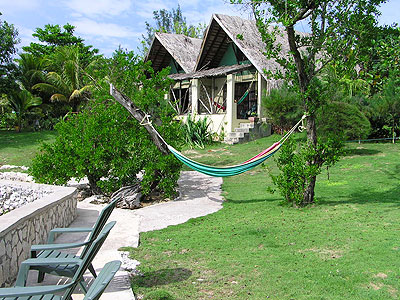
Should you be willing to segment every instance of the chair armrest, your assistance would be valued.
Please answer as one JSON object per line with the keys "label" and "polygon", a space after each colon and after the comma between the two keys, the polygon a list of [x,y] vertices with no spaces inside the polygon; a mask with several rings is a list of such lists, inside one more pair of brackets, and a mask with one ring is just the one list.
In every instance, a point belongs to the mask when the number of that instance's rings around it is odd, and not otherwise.
{"label": "chair armrest", "polygon": [[36,245],[32,245],[31,248],[31,256],[32,258],[36,258],[36,253],[40,251],[47,250],[55,250],[68,249],[81,247],[86,245],[90,242],[84,242],[80,243],[75,243],[55,244],[50,244]]}
{"label": "chair armrest", "polygon": [[78,228],[55,228],[51,230],[50,230],[47,243],[54,243],[55,236],[56,234],[67,233],[77,233],[86,232],[90,232],[94,229],[92,228],[80,228],[76,227]]}
{"label": "chair armrest", "polygon": [[81,264],[83,260],[78,258],[34,258],[32,259],[28,259],[22,262],[20,266],[18,274],[15,285],[17,287],[21,287],[25,286],[29,271],[31,266],[36,266],[59,265],[67,265],[72,264],[79,265]]}
{"label": "chair armrest", "polygon": [[17,297],[27,297],[36,295],[40,295],[52,293],[56,293],[72,287],[73,283],[68,283],[70,284],[62,285],[43,286],[25,287],[0,288],[0,297],[12,298]]}

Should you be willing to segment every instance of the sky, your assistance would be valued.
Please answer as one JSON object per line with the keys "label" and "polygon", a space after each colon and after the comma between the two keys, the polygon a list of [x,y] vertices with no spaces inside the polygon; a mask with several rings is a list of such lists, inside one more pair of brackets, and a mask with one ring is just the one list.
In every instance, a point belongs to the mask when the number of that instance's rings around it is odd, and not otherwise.
{"label": "sky", "polygon": [[[32,42],[38,42],[32,36],[36,28],[42,28],[47,24],[58,24],[63,25],[69,23],[75,26],[75,35],[84,39],[86,45],[92,45],[100,50],[100,53],[110,56],[119,46],[137,52],[142,36],[146,32],[145,22],[152,24],[153,11],[163,9],[171,10],[176,9],[179,4],[188,24],[209,23],[213,13],[232,15],[249,18],[249,13],[236,6],[229,4],[229,0],[150,0],[145,1],[131,0],[10,0],[0,0],[1,19],[13,24],[18,29],[21,42],[18,46],[20,48]],[[382,15],[379,20],[380,24],[400,23],[400,0],[390,0],[381,7]]]}

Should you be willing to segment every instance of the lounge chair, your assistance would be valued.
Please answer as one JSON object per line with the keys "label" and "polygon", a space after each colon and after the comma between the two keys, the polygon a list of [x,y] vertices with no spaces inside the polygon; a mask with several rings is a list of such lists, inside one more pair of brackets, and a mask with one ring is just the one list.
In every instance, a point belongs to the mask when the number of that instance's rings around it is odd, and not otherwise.
{"label": "lounge chair", "polygon": [[[66,253],[58,250],[76,248],[84,246],[80,257],[84,257],[89,248],[91,244],[97,237],[103,228],[115,207],[120,198],[117,197],[112,201],[101,211],[97,220],[93,227],[87,228],[55,228],[50,231],[48,237],[47,244],[41,245],[33,245],[31,248],[31,258],[40,258],[55,257],[64,258],[71,257],[71,254]],[[78,243],[54,244],[56,234],[67,233],[80,233],[82,232],[86,232],[90,233],[86,241]],[[44,279],[45,273],[39,271],[38,278],[38,282],[42,282]],[[88,268],[91,273],[95,278],[97,275],[91,263]]]}
{"label": "lounge chair", "polygon": [[[71,283],[64,285],[43,286],[29,287],[23,287],[1,288],[0,291],[0,300],[25,300],[29,299],[40,300],[69,300],[74,290],[80,281],[87,268],[87,265],[81,264],[78,269]],[[112,261],[105,265],[89,289],[84,298],[84,300],[98,300],[120,267],[121,263],[120,261]],[[55,295],[53,293],[59,293],[64,291],[63,296]]]}
{"label": "lounge chair", "polygon": [[[85,270],[88,269],[103,244],[109,233],[116,223],[114,220],[105,225],[95,241],[91,245],[86,252],[84,256],[77,257],[77,256],[71,254],[67,254],[57,257],[43,257],[27,259],[21,263],[15,286],[25,286],[27,277],[30,270],[36,270],[44,274],[45,273],[72,278],[75,277],[81,265],[85,265]],[[83,280],[80,283],[82,290],[86,293],[88,288]]]}

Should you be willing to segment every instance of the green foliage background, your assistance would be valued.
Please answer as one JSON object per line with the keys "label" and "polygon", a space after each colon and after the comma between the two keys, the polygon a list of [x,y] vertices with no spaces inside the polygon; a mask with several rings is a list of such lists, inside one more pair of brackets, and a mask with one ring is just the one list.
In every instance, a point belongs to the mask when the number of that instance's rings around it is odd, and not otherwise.
{"label": "green foliage background", "polygon": [[54,144],[43,146],[43,152],[34,161],[31,173],[37,181],[43,182],[61,184],[73,177],[80,178],[87,176],[92,189],[96,193],[110,193],[125,185],[133,184],[137,182],[136,176],[140,171],[144,171],[142,183],[143,192],[147,194],[156,188],[162,192],[167,197],[173,196],[180,172],[180,163],[171,155],[162,155],[150,139],[147,132],[121,105],[110,99],[108,82],[114,82],[115,86],[132,99],[134,103],[150,115],[152,119],[143,120],[143,122],[151,121],[168,143],[175,147],[180,148],[181,138],[180,124],[174,120],[174,111],[168,105],[164,99],[165,88],[170,84],[166,77],[168,70],[155,74],[149,64],[145,64],[135,54],[118,49],[112,59],[104,59],[101,66],[94,75],[98,79],[92,101],[81,113],[68,115],[66,119],[55,126],[59,134]]}

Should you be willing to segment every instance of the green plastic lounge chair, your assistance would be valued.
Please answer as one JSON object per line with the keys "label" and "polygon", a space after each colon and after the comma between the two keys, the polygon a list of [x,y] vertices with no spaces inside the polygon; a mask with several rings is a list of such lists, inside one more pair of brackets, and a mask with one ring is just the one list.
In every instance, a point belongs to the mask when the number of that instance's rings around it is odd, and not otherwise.
{"label": "green plastic lounge chair", "polygon": [[[85,256],[91,244],[97,237],[103,228],[116,205],[120,198],[117,198],[112,201],[101,211],[97,220],[93,227],[89,228],[55,228],[50,231],[48,239],[47,244],[43,245],[33,245],[31,248],[31,258],[40,258],[55,257],[64,258],[71,257],[71,255],[58,250],[76,248],[84,246],[84,248],[80,256],[81,257]],[[79,233],[81,232],[89,232],[89,235],[85,242],[78,243],[54,244],[54,241],[56,234],[67,233]],[[39,271],[38,278],[38,282],[42,282],[44,279],[45,273]],[[88,268],[94,277],[96,277],[96,273],[91,263]]]}
{"label": "green plastic lounge chair", "polygon": [[[88,269],[107,237],[109,233],[116,223],[114,220],[105,225],[95,241],[91,245],[85,255],[80,257],[71,254],[60,257],[32,258],[22,262],[20,267],[15,286],[25,286],[27,277],[30,270],[36,270],[40,272],[45,273],[72,278],[75,277],[81,265],[85,265],[85,270]],[[82,290],[86,293],[88,288],[83,280],[80,283]]]}
{"label": "green plastic lounge chair", "polygon": [[[4,288],[0,289],[0,300],[25,300],[29,299],[34,300],[69,300],[76,286],[77,286],[86,270],[84,264],[81,264],[71,283],[64,285],[43,286],[29,287],[22,287]],[[98,300],[120,267],[121,263],[120,261],[112,261],[105,265],[89,289],[84,298],[84,300]],[[61,296],[52,294],[54,293],[59,293],[63,291],[65,292]]]}

